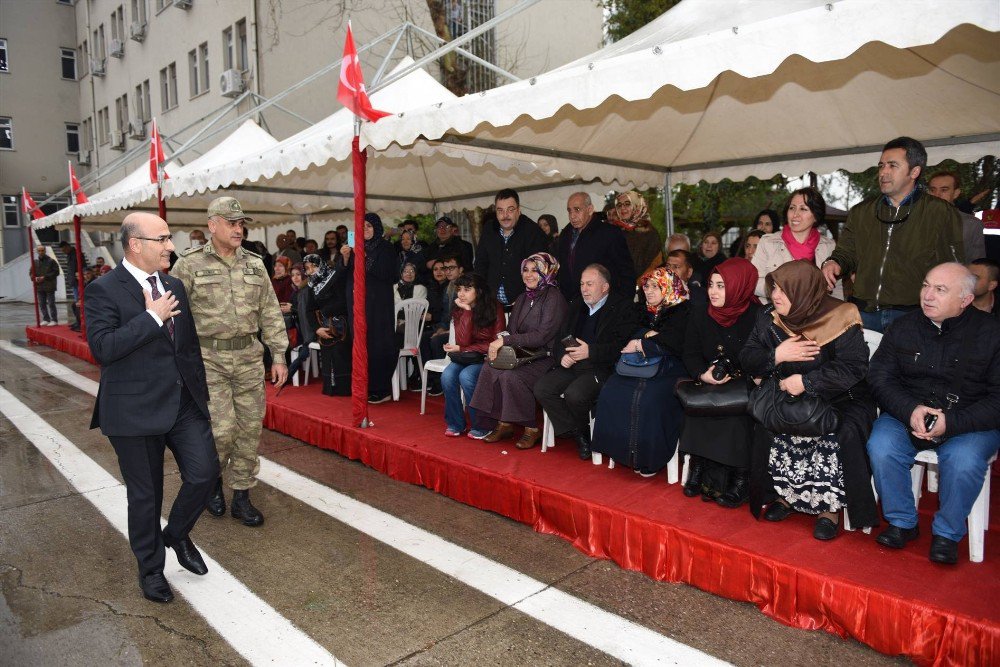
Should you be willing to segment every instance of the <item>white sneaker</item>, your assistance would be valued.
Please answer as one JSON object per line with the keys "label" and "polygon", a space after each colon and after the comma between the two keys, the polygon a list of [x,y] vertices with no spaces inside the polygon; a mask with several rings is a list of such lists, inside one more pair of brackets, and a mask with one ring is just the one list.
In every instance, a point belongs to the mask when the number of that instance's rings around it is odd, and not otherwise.
{"label": "white sneaker", "polygon": [[54,327],[54,326],[58,326],[58,322],[52,321],[50,321],[47,326]]}
{"label": "white sneaker", "polygon": [[48,326],[50,325],[50,321],[46,320],[42,320],[39,326]]}

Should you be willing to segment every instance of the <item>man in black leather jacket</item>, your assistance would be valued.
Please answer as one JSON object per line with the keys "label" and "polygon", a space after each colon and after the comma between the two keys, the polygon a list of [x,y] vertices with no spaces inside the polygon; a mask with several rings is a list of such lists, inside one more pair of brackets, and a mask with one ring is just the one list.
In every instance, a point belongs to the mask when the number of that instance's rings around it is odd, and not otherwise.
{"label": "man in black leather jacket", "polygon": [[988,314],[972,307],[975,276],[959,263],[944,263],[928,271],[920,293],[920,310],[903,315],[888,328],[870,364],[869,379],[883,414],[876,420],[868,446],[875,483],[889,527],[878,536],[879,544],[898,549],[918,536],[917,513],[909,473],[918,449],[935,448],[939,469],[940,508],[933,520],[930,560],[942,563],[957,563],[958,543],[966,533],[966,520],[988,473],[989,462],[1000,446],[1000,323]]}

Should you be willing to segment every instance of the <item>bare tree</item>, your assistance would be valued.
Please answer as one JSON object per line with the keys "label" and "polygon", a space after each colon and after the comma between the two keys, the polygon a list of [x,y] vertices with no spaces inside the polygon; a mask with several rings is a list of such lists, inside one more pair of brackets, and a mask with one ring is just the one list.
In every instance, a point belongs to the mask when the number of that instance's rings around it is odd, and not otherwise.
{"label": "bare tree", "polygon": [[[464,65],[453,51],[442,57],[440,64],[444,77],[444,84],[455,96],[464,96],[467,91],[467,79]],[[452,37],[448,23],[448,7],[447,0],[426,0],[427,5],[435,32],[438,36],[447,41],[451,41]]]}

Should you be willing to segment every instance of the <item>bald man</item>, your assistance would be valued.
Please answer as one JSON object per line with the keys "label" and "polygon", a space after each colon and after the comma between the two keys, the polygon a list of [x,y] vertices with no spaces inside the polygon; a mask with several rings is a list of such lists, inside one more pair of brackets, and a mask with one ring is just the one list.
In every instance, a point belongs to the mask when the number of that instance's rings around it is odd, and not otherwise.
{"label": "bald man", "polygon": [[[172,547],[181,566],[200,576],[208,572],[203,559],[188,535],[206,506],[219,474],[219,464],[210,424],[205,370],[194,323],[182,282],[165,274],[174,246],[167,222],[150,213],[132,213],[123,220],[120,236],[125,258],[116,268],[86,286],[85,311],[89,348],[101,367],[101,379],[90,428],[99,427],[115,449],[127,491],[129,542],[138,563],[140,587],[145,598],[155,602],[169,603],[174,597],[164,576],[165,547]],[[165,447],[171,449],[183,479],[164,530],[160,526],[163,486],[163,460]]]}
{"label": "bald man", "polygon": [[881,408],[867,446],[876,486],[889,527],[876,538],[881,545],[898,549],[919,536],[918,516],[911,487],[910,470],[918,450],[934,448],[938,458],[940,507],[933,520],[929,560],[946,564],[957,563],[958,544],[966,532],[966,521],[988,473],[988,463],[1000,446],[1000,321],[972,306],[976,277],[960,263],[944,263],[929,270],[920,289],[920,309],[901,316],[888,327],[871,361],[868,378]]}

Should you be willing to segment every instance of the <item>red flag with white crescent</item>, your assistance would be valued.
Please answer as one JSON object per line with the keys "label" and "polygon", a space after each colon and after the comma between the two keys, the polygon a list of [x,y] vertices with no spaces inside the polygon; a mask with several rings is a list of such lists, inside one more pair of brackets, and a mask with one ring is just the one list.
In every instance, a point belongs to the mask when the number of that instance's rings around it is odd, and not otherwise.
{"label": "red flag with white crescent", "polygon": [[357,116],[366,120],[373,122],[391,114],[373,108],[367,94],[360,64],[354,42],[350,22],[347,28],[347,32],[341,68],[337,95],[337,99]]}
{"label": "red flag with white crescent", "polygon": [[84,204],[89,202],[76,175],[71,162],[68,162],[70,187],[72,197],[76,204]]}
{"label": "red flag with white crescent", "polygon": [[23,186],[22,188],[22,209],[25,214],[30,213],[35,220],[45,217],[45,214],[40,209],[36,203]]}
{"label": "red flag with white crescent", "polygon": [[[166,160],[161,138],[157,127],[156,120],[152,119],[151,130],[149,159],[150,181],[154,184],[158,183],[158,175],[159,165],[163,164]],[[168,179],[169,177],[164,168],[162,175],[164,180]]]}

